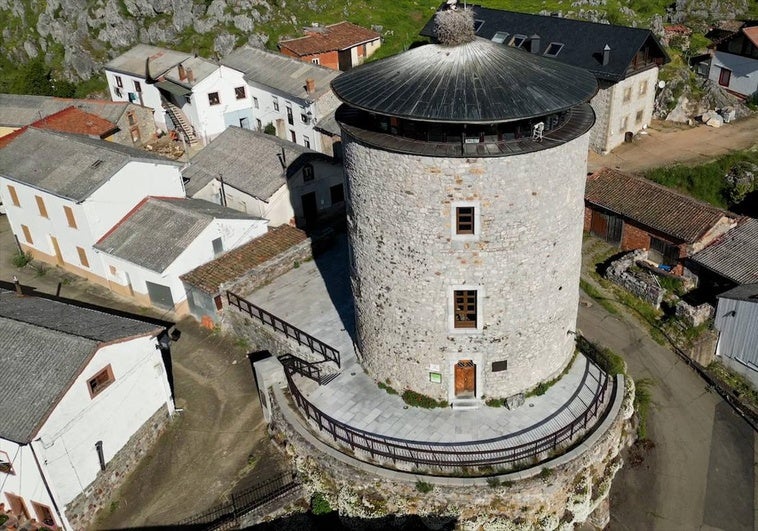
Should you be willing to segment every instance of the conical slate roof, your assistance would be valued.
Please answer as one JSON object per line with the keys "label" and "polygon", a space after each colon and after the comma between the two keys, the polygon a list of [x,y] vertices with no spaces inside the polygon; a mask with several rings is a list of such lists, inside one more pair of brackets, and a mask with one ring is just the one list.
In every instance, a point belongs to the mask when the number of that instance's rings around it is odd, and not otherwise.
{"label": "conical slate roof", "polygon": [[585,70],[515,48],[478,38],[471,42],[456,46],[428,44],[388,58],[360,66],[340,75],[332,81],[332,88],[337,97],[350,106],[379,114],[422,121],[457,123],[495,123],[532,118],[565,110],[588,101],[596,92],[597,84],[594,76]]}

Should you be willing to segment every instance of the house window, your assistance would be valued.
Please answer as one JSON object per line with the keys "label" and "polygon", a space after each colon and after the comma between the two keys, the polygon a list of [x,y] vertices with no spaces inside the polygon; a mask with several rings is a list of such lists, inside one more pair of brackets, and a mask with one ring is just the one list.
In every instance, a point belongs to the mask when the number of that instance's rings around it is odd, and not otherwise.
{"label": "house window", "polygon": [[211,106],[220,104],[219,92],[213,92],[208,94],[208,98],[209,104]]}
{"label": "house window", "polygon": [[647,91],[647,85],[648,85],[647,81],[641,81],[639,85],[639,95],[642,96],[646,95]]}
{"label": "house window", "polygon": [[545,56],[553,57],[557,56],[564,46],[565,45],[561,43],[551,42],[544,53]]}
{"label": "house window", "polygon": [[477,290],[455,290],[453,295],[454,299],[454,328],[477,328]]}
{"label": "house window", "polygon": [[134,113],[135,112],[129,111],[127,114],[128,125],[131,126],[135,125],[136,123],[136,119]]}
{"label": "house window", "polygon": [[14,515],[19,516],[23,516],[27,519],[31,518],[30,517],[29,512],[27,508],[23,498],[12,493],[6,492],[6,497],[9,503],[11,511]]}
{"label": "house window", "polygon": [[83,248],[76,246],[78,247],[76,247],[79,258],[81,265],[85,267],[89,267],[89,264],[86,252]]}
{"label": "house window", "polygon": [[73,228],[77,228],[77,224],[74,215],[73,210],[68,206],[64,206],[63,208],[66,216],[67,222],[69,227]]}
{"label": "house window", "polygon": [[722,67],[720,71],[718,83],[721,86],[729,87],[731,76],[731,70]]}
{"label": "house window", "polygon": [[311,59],[312,64],[319,65],[320,65],[320,59],[317,57]]}
{"label": "house window", "polygon": [[35,199],[38,207],[39,213],[42,217],[47,218],[49,217],[46,208],[43,198],[39,196],[35,196]]}
{"label": "house window", "polygon": [[455,212],[456,219],[455,223],[456,229],[456,234],[463,235],[471,235],[475,234],[475,206],[462,206],[460,207],[456,207]]}
{"label": "house window", "polygon": [[31,245],[33,245],[33,240],[28,226],[24,225],[21,225],[22,231],[24,235],[25,241]]}
{"label": "house window", "polygon": [[14,186],[8,185],[7,187],[9,192],[10,198],[13,205],[17,207],[21,205],[20,204],[18,196],[16,190]]}
{"label": "house window", "polygon": [[303,181],[306,182],[314,180],[314,170],[312,165],[310,164],[306,164],[303,168]]}
{"label": "house window", "polygon": [[55,521],[50,507],[34,501],[30,502],[36,514],[38,522],[42,522],[46,526],[55,526]]}
{"label": "house window", "polygon": [[135,80],[134,81],[134,89],[136,93],[141,93],[142,91],[141,84],[139,81]]}
{"label": "house window", "polygon": [[120,88],[116,87],[114,91],[116,96],[116,97],[120,98],[123,96],[122,91]]}
{"label": "house window", "polygon": [[212,245],[213,249],[214,257],[219,255],[224,251],[223,247],[222,238],[220,237],[213,240],[212,241]]}
{"label": "house window", "polygon": [[484,24],[484,20],[479,19],[475,19],[474,24],[474,29],[475,33],[479,33],[478,32],[483,25]]}
{"label": "house window", "polygon": [[311,147],[310,140],[308,136],[303,136],[304,145],[306,148],[310,148]]}
{"label": "house window", "polygon": [[512,39],[510,43],[510,45],[517,48],[521,47],[524,42],[525,42],[527,38],[525,35],[517,34]]}
{"label": "house window", "polygon": [[276,96],[273,96],[272,99],[274,111],[277,111],[277,113],[280,109],[278,99]]}
{"label": "house window", "polygon": [[257,97],[253,97],[253,105],[255,109],[259,109],[259,101]]}
{"label": "house window", "polygon": [[187,105],[191,105],[191,96],[192,95],[188,94],[186,95],[185,96],[185,100]]}
{"label": "house window", "polygon": [[289,130],[290,136],[290,140],[294,143],[296,143],[297,142],[296,138],[296,134],[294,130]]}
{"label": "house window", "polygon": [[110,364],[109,364],[86,382],[91,398],[93,398],[103,391],[108,386],[115,381],[115,378]]}
{"label": "house window", "polygon": [[286,106],[287,120],[290,125],[294,125],[294,121],[292,107],[289,105]]}
{"label": "house window", "polygon": [[305,113],[301,113],[301,122],[304,124],[308,124],[309,120],[308,115]]}
{"label": "house window", "polygon": [[141,139],[141,137],[140,132],[138,127],[132,127],[130,130],[131,138],[133,143],[138,143]]}
{"label": "house window", "polygon": [[244,99],[245,99],[246,95],[246,90],[244,86],[240,86],[235,88],[235,96],[237,100]]}
{"label": "house window", "polygon": [[13,468],[12,463],[7,453],[3,451],[0,451],[0,473],[3,473],[12,475],[16,474]]}
{"label": "house window", "polygon": [[496,43],[500,44],[504,43],[507,38],[509,37],[509,33],[500,31],[497,31],[491,40]]}
{"label": "house window", "polygon": [[122,76],[115,76],[115,78],[116,84],[118,88],[123,88],[123,81],[121,77]]}
{"label": "house window", "polygon": [[640,124],[642,122],[643,116],[643,110],[638,110],[635,116],[635,122],[636,124]]}
{"label": "house window", "polygon": [[628,116],[624,116],[621,121],[620,131],[622,132],[626,131],[628,124],[628,120],[629,116],[627,115]]}
{"label": "house window", "polygon": [[330,187],[331,204],[333,205],[344,202],[344,188],[341,183]]}
{"label": "house window", "polygon": [[109,271],[112,276],[118,276],[118,271],[116,267],[112,265],[109,266]]}
{"label": "house window", "polygon": [[624,88],[623,97],[623,102],[629,102],[631,99],[631,87],[626,87]]}
{"label": "house window", "polygon": [[256,129],[257,131],[261,131],[263,128],[262,123],[260,119],[256,119]]}

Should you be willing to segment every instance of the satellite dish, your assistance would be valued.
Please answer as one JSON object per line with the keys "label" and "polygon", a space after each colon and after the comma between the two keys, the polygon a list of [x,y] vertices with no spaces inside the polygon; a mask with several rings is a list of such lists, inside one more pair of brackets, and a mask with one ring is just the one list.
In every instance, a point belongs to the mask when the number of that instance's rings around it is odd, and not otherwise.
{"label": "satellite dish", "polygon": [[664,88],[666,84],[664,80],[659,80],[658,84],[658,88],[660,89]]}

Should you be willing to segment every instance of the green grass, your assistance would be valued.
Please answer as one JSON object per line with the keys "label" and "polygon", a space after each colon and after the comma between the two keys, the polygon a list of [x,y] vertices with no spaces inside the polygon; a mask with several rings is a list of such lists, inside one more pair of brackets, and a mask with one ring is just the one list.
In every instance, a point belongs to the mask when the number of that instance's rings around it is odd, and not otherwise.
{"label": "green grass", "polygon": [[592,284],[580,278],[580,288],[590,297],[597,302],[607,311],[611,314],[617,316],[619,315],[619,311],[608,297],[604,295]]}
{"label": "green grass", "polygon": [[746,378],[740,374],[728,368],[719,361],[714,361],[707,366],[708,370],[729,386],[739,398],[752,406],[752,408],[758,410],[758,392]]}
{"label": "green grass", "polygon": [[652,380],[648,379],[641,379],[635,382],[635,389],[634,408],[638,417],[637,437],[642,440],[647,439],[647,423],[650,407],[652,403],[652,397],[650,389],[652,385]]}
{"label": "green grass", "polygon": [[315,515],[319,515],[328,514],[334,511],[333,510],[328,501],[321,492],[315,492],[311,498],[311,512]]}
{"label": "green grass", "polygon": [[23,252],[17,251],[11,258],[11,262],[15,268],[22,268],[29,264],[33,259],[31,252]]}
{"label": "green grass", "polygon": [[378,382],[378,387],[386,392],[391,395],[395,395],[399,394],[398,391],[389,385],[383,382]]}
{"label": "green grass", "polygon": [[427,493],[431,492],[434,488],[435,487],[431,484],[422,480],[417,480],[416,485],[416,490],[422,493]]}
{"label": "green grass", "polygon": [[577,346],[578,350],[597,363],[610,375],[614,376],[618,374],[625,374],[626,370],[626,366],[622,357],[616,354],[610,349],[605,347],[601,347],[591,342],[582,336],[577,336]]}

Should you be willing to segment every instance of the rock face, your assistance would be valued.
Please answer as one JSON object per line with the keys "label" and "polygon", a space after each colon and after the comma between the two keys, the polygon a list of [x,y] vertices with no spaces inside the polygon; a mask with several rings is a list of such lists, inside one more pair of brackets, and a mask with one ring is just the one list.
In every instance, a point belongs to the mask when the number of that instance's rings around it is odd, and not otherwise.
{"label": "rock face", "polygon": [[[272,8],[263,0],[98,0],[48,0],[44,2],[20,2],[16,0],[0,0],[0,19],[5,21],[0,42],[0,52],[13,61],[22,63],[41,54],[49,64],[60,64],[63,76],[70,80],[87,79],[99,73],[104,63],[139,42],[174,47],[180,44],[206,56],[223,55],[235,47],[248,43],[258,47],[268,39],[257,28],[271,20]],[[213,35],[212,39],[205,38],[208,33]]]}

